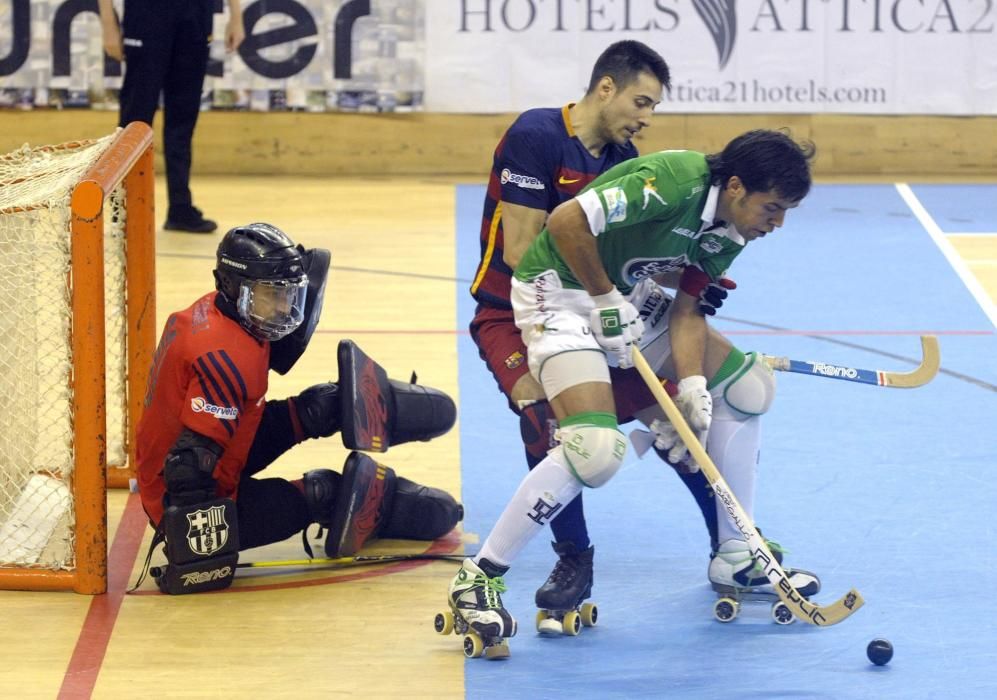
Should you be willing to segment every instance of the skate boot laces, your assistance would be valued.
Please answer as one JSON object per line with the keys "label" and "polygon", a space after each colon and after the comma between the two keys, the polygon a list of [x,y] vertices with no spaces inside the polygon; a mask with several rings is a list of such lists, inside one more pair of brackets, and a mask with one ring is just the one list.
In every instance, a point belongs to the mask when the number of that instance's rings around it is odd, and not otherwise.
{"label": "skate boot laces", "polygon": [[472,582],[472,586],[480,587],[484,600],[487,609],[498,609],[502,608],[501,593],[507,592],[507,587],[502,577],[497,577],[489,578],[484,573],[476,575]]}
{"label": "skate boot laces", "polygon": [[489,577],[482,572],[471,572],[466,569],[462,568],[458,575],[459,584],[455,587],[456,597],[462,599],[468,592],[473,592],[475,599],[474,607],[481,609],[497,609],[502,608],[501,593],[507,592],[507,587],[502,577]]}
{"label": "skate boot laces", "polygon": [[571,585],[577,576],[580,570],[580,565],[566,557],[561,557],[560,556],[547,580],[547,584],[566,587]]}
{"label": "skate boot laces", "polygon": [[[761,579],[767,583],[767,579],[764,568],[760,564],[757,559],[746,555],[740,563],[746,563],[751,559],[752,565],[749,570],[739,572],[744,576],[752,580]],[[777,542],[765,539],[766,544],[773,556],[780,565],[783,560],[784,556],[788,551],[781,545]],[[751,585],[759,585],[756,582]]]}

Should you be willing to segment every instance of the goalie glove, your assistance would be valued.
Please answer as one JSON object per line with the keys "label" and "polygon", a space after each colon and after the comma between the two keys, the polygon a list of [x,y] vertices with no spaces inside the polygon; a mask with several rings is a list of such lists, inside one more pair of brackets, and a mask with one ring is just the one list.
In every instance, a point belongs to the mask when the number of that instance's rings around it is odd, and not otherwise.
{"label": "goalie glove", "polygon": [[595,307],[590,313],[590,325],[596,342],[609,355],[615,358],[619,367],[625,369],[633,367],[632,349],[641,339],[644,329],[644,325],[635,306],[624,298],[625,297],[614,287],[609,293],[592,297]]}

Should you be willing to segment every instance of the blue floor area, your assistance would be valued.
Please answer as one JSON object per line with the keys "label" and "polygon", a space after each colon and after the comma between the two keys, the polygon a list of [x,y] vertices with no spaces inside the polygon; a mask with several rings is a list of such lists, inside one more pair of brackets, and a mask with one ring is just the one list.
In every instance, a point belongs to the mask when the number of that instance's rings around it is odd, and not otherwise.
{"label": "blue floor area", "polygon": [[[892,186],[821,185],[788,217],[784,229],[749,247],[729,273],[739,283],[714,325],[744,349],[872,369],[907,370],[920,357],[919,332],[939,333],[943,371],[930,385],[914,390],[889,389],[780,373],[778,398],[765,419],[755,516],[767,535],[788,547],[787,564],[818,571],[824,587],[817,601],[827,604],[855,586],[866,598],[865,608],[835,627],[775,626],[765,604],[751,604],[733,624],[712,620],[713,595],[707,585],[708,539],[698,511],[677,477],[653,456],[639,461],[631,451],[621,472],[603,489],[585,492],[586,513],[596,552],[594,601],[600,603],[600,624],[576,637],[539,637],[534,630],[533,594],[554,564],[547,531],[529,543],[507,576],[506,605],[521,622],[508,661],[466,661],[467,698],[837,698],[997,697],[997,624],[985,594],[997,570],[995,539],[997,432],[997,338],[992,325]],[[484,539],[526,471],[517,424],[467,335],[460,335],[459,352],[464,529]],[[992,187],[958,189],[917,186],[914,191],[945,231],[997,231],[997,198]],[[476,267],[483,186],[461,186],[457,198],[457,278],[470,280]],[[888,637],[897,651],[889,666],[875,668],[865,657],[866,643],[874,637]],[[457,297],[460,327],[465,329],[474,309],[464,284]],[[961,211],[974,213],[973,221],[953,220]],[[454,654],[460,654],[459,638],[451,637]]]}
{"label": "blue floor area", "polygon": [[947,233],[997,233],[997,184],[960,185],[947,184],[945,185],[914,185],[910,188],[927,209],[941,229]]}

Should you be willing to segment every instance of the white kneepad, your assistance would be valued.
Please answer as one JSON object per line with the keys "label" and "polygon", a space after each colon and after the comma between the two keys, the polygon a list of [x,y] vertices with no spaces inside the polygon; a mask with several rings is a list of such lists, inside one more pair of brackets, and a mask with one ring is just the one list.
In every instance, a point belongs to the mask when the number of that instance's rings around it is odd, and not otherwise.
{"label": "white kneepad", "polygon": [[562,428],[556,433],[560,443],[558,447],[564,462],[583,485],[594,488],[599,487],[608,482],[621,466],[626,450],[626,443],[619,429],[582,424]]}
{"label": "white kneepad", "polygon": [[748,416],[761,415],[768,411],[774,399],[776,385],[774,373],[756,353],[747,353],[745,364],[722,388],[722,395],[725,404],[738,413]]}

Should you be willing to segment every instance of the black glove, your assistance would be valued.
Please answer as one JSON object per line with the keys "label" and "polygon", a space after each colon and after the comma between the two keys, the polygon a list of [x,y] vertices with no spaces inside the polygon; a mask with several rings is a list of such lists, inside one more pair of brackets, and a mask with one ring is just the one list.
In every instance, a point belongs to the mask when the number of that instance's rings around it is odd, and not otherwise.
{"label": "black glove", "polygon": [[309,387],[292,399],[302,431],[307,438],[329,437],[341,429],[341,411],[338,384],[331,382],[327,382]]}
{"label": "black glove", "polygon": [[719,309],[728,295],[728,290],[736,289],[736,283],[732,280],[726,277],[721,277],[717,281],[711,282],[703,289],[699,296],[698,308],[700,313],[705,316],[711,316],[715,314],[717,309]]}
{"label": "black glove", "polygon": [[164,498],[164,506],[187,506],[215,499],[216,483],[212,473],[221,453],[221,448],[211,439],[185,429],[165,460],[163,472],[167,492]]}

